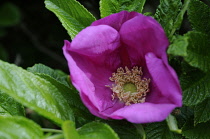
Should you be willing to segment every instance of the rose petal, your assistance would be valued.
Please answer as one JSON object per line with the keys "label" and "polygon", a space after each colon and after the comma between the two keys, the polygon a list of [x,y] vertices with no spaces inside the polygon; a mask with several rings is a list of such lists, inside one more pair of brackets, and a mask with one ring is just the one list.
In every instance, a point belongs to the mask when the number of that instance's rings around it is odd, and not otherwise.
{"label": "rose petal", "polygon": [[92,26],[104,25],[108,25],[114,28],[118,31],[119,31],[122,24],[126,21],[140,14],[136,12],[132,12],[122,11],[121,12],[114,14],[111,15],[101,19],[93,22],[91,25]]}
{"label": "rose petal", "polygon": [[119,47],[120,41],[120,37],[117,31],[113,28],[106,25],[100,25],[98,26],[91,26],[84,29],[75,37],[71,44],[71,46],[69,49],[70,51],[85,55],[93,57],[94,56],[101,56],[106,55],[111,52],[111,53]]}
{"label": "rose petal", "polygon": [[[73,84],[77,89],[80,93],[81,97],[84,101],[84,103],[93,114],[102,118],[105,116],[97,114],[113,106],[115,102],[111,100],[111,89],[104,85],[111,85],[109,78],[114,71],[119,67],[121,63],[119,53],[119,37],[117,32],[113,28],[103,25],[95,27],[90,27],[85,29],[77,35],[71,44],[67,41],[65,41],[65,45],[63,49],[64,50],[64,54],[68,62],[69,67],[71,75],[71,79]],[[81,39],[85,37],[85,39]]]}
{"label": "rose petal", "polygon": [[166,48],[168,47],[169,43],[164,31],[158,22],[152,18],[143,15],[139,15],[125,22],[122,26],[120,30],[121,41],[127,45],[127,49],[131,60],[133,64],[133,65],[137,65],[142,64],[139,66],[144,66],[144,61],[145,61],[144,57],[148,52],[152,52],[156,54],[157,57],[162,58],[165,54],[164,59],[166,59]]}
{"label": "rose petal", "polygon": [[[158,58],[152,53],[148,53],[145,57],[148,70],[151,76],[151,79],[159,90],[160,91],[154,92],[149,92],[151,93],[151,97],[146,99],[148,100],[147,101],[155,103],[162,101],[163,102],[168,102],[170,101],[173,105],[174,103],[177,107],[181,107],[182,103],[182,97],[181,92],[182,92],[177,78],[174,78],[175,75],[171,74],[173,69],[171,67],[169,70],[168,66],[169,67],[168,63],[164,63],[163,60],[162,60]],[[160,95],[159,96],[159,97],[156,96]],[[161,96],[163,97],[160,97]],[[158,100],[159,99],[161,100]]]}
{"label": "rose petal", "polygon": [[129,106],[125,106],[125,107],[120,109],[116,111],[112,114],[110,116],[111,118],[116,119],[125,119],[133,123],[143,123],[158,122],[164,120],[171,112],[176,106],[172,104],[155,104],[144,102],[146,103],[134,104]]}

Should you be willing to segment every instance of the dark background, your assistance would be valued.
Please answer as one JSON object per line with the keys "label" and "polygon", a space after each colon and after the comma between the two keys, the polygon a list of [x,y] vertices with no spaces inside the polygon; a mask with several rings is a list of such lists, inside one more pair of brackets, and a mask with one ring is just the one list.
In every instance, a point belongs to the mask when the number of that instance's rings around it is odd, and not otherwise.
{"label": "dark background", "polygon": [[[1,0],[0,3],[0,59],[8,62],[13,63],[24,68],[32,66],[36,63],[41,63],[55,69],[60,69],[68,73],[67,64],[62,52],[63,40],[70,40],[70,38],[58,19],[52,12],[46,9],[44,4],[44,0]],[[100,15],[99,10],[99,0],[78,0],[82,4],[99,20]],[[1,23],[4,17],[8,16],[9,11],[2,10],[3,5],[8,3],[13,6],[13,10],[17,14],[13,15],[14,20],[12,24],[2,25]],[[144,12],[150,12],[155,13],[155,10],[159,4],[159,0],[147,0],[146,4],[144,8]],[[183,24],[181,30],[183,34],[189,29],[189,25],[186,19]],[[210,1],[204,1],[209,2]]]}

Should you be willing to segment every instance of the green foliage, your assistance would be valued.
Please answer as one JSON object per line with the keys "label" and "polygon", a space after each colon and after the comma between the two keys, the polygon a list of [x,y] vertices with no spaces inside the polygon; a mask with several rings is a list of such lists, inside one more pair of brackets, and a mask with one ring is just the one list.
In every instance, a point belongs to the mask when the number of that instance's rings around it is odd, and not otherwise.
{"label": "green foliage", "polygon": [[14,115],[21,116],[25,116],[25,112],[24,108],[20,103],[16,102],[13,98],[9,96],[5,93],[3,93],[0,89],[0,109],[2,109],[2,111],[0,113],[1,116],[6,114],[7,115],[13,116]]}
{"label": "green foliage", "polygon": [[191,0],[189,7],[188,12],[190,23],[191,23],[194,30],[210,35],[210,7],[199,0]]}
{"label": "green foliage", "polygon": [[64,134],[64,138],[67,139],[80,139],[79,135],[75,127],[75,126],[74,122],[70,121],[65,121],[62,125],[62,129]]}
{"label": "green foliage", "polygon": [[180,56],[184,57],[187,56],[187,47],[189,43],[188,42],[188,37],[179,36],[174,38],[173,38],[172,42],[174,43],[170,44],[169,49],[168,47],[167,53],[171,55]]}
{"label": "green foliage", "polygon": [[185,59],[191,66],[199,68],[204,71],[206,72],[210,70],[210,54],[209,56],[210,50],[209,48],[210,44],[210,40],[208,36],[202,33],[196,32],[190,32],[185,35],[189,38],[188,41],[189,44],[187,50],[187,57],[185,57]]}
{"label": "green foliage", "polygon": [[118,135],[112,130],[112,128],[106,124],[97,122],[92,122],[90,123],[89,123],[85,125],[78,129],[78,133],[79,133],[81,139],[119,139]]}
{"label": "green foliage", "polygon": [[111,14],[117,13],[124,10],[127,11],[135,11],[141,13],[146,0],[101,0],[100,2],[100,6],[101,18],[105,17]]}
{"label": "green foliage", "polygon": [[28,138],[39,139],[44,137],[42,136],[44,136],[40,126],[33,122],[25,118],[21,117],[0,117],[0,138],[3,139],[30,139]]}
{"label": "green foliage", "polygon": [[67,86],[68,88],[69,86],[68,78],[69,78],[66,74],[61,71],[52,69],[51,68],[46,66],[42,64],[36,64],[32,67],[27,68],[27,71],[29,71],[36,74],[37,72],[40,75],[47,75],[45,76],[49,75],[52,78],[61,83]]}
{"label": "green foliage", "polygon": [[37,64],[27,69],[28,71],[32,72],[37,75],[49,82],[57,88],[60,93],[67,102],[70,108],[72,109],[75,116],[75,118],[77,122],[77,124],[82,125],[93,120],[94,118],[95,117],[91,115],[87,109],[83,104],[78,93],[74,87],[68,83],[67,79],[68,77],[69,76],[65,74],[60,71],[56,70],[54,70],[44,65],[40,64]]}
{"label": "green foliage", "polygon": [[196,124],[203,122],[206,122],[210,120],[210,98],[207,98],[206,100],[199,104],[195,106],[194,110],[195,118],[194,117],[195,121],[195,125]]}
{"label": "green foliage", "polygon": [[166,122],[164,120],[163,122],[155,123],[147,124],[147,126],[145,128],[146,134],[148,139],[179,139],[179,138],[181,139],[181,136],[170,131],[168,127]]}
{"label": "green foliage", "polygon": [[210,122],[209,122],[198,124],[195,126],[193,125],[193,121],[188,121],[185,125],[182,130],[183,130],[183,134],[186,138],[191,139],[208,139],[210,135],[210,125],[209,127],[210,123]]}
{"label": "green foliage", "polygon": [[83,29],[91,24],[95,19],[92,14],[85,9],[80,3],[75,0],[45,0],[45,2],[46,8],[53,12],[54,12],[61,22],[64,27],[68,32],[72,40],[82,29]]}
{"label": "green foliage", "polygon": [[129,139],[127,138],[135,139],[144,138],[142,137],[146,135],[143,134],[141,133],[145,131],[140,131],[138,130],[142,130],[144,129],[140,129],[137,124],[137,126],[135,126],[135,124],[130,123],[124,120],[116,121],[118,120],[103,120],[100,122],[104,122],[106,123],[117,133],[120,138],[121,139]]}
{"label": "green foliage", "polygon": [[[181,10],[182,4],[181,0],[160,0],[160,4],[157,9],[154,17],[156,18],[154,19],[157,19],[164,29],[168,37],[170,35],[172,30],[175,29],[179,28],[180,25],[178,26],[174,24],[179,21],[177,21],[178,14],[179,14]],[[183,18],[183,16],[180,20],[179,18],[180,21],[178,22],[181,22]]]}
{"label": "green foliage", "polygon": [[[168,53],[174,55],[179,56],[183,56],[185,61],[191,66],[184,65],[181,77],[180,79],[183,91],[183,101],[185,105],[190,106],[195,105],[201,102],[210,96],[210,89],[209,91],[210,86],[210,82],[209,78],[210,76],[207,71],[209,71],[210,67],[210,59],[208,46],[210,45],[210,41],[208,40],[208,36],[204,34],[198,32],[192,31],[193,32],[189,32],[183,36],[179,36],[178,39],[171,44],[168,50]],[[204,73],[197,69],[193,68],[194,67],[198,68],[208,73]]]}
{"label": "green foliage", "polygon": [[63,120],[74,120],[74,118],[73,113],[66,100],[56,87],[46,80],[42,79],[42,78],[24,70],[21,68],[14,65],[10,64],[0,61],[0,76],[1,78],[0,83],[0,87],[2,91],[8,94],[13,97],[17,101],[44,116],[59,124],[61,124]]}
{"label": "green foliage", "polygon": [[172,114],[175,116],[178,123],[176,124],[178,124],[178,128],[181,129],[185,124],[188,120],[192,118],[194,113],[193,109],[190,108],[186,106],[183,106],[183,107],[175,109]]}
{"label": "green foliage", "polygon": [[[183,90],[183,103],[187,106],[191,106],[196,105],[199,103],[200,103],[208,97],[210,96],[210,87],[209,89],[210,83],[210,74],[208,73],[206,74],[197,69],[190,66],[184,65],[187,67],[183,67],[185,71],[181,76],[180,79]],[[188,68],[190,69],[187,69]]]}
{"label": "green foliage", "polygon": [[19,23],[21,18],[20,13],[20,12],[17,6],[12,3],[8,2],[6,4],[5,2],[2,6],[1,4],[0,11],[0,25],[1,27],[5,27],[12,26]]}
{"label": "green foliage", "polygon": [[190,32],[189,32],[183,36],[179,36],[169,47],[168,52],[168,54],[170,54],[178,56],[183,56],[186,62],[190,64],[191,66],[199,68],[202,70],[206,72],[209,70],[210,70],[210,57],[209,52],[210,54],[210,49],[208,49],[208,47],[210,44],[210,40],[208,36],[204,34],[199,32],[192,31]]}

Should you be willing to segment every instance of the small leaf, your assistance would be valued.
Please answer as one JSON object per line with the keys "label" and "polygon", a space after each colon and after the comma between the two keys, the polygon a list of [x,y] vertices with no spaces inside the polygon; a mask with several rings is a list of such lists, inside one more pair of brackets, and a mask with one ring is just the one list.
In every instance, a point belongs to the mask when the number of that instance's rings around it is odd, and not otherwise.
{"label": "small leaf", "polygon": [[0,138],[7,139],[30,139],[28,138],[39,139],[44,137],[42,136],[44,136],[40,126],[35,123],[34,122],[23,117],[0,117]]}
{"label": "small leaf", "polygon": [[111,14],[117,13],[124,10],[127,11],[132,12],[130,11],[135,11],[141,13],[146,0],[101,0],[100,2],[100,6],[101,18],[108,16]]}
{"label": "small leaf", "polygon": [[177,36],[179,37],[175,38],[171,45],[169,47],[167,51],[168,54],[176,56],[180,56],[184,57],[187,56],[187,47],[189,43],[188,42],[188,37],[186,36]]}
{"label": "small leaf", "polygon": [[[5,93],[3,93],[0,89],[0,107],[9,115],[14,116],[12,115],[21,116],[25,116],[25,112],[24,108],[20,103],[16,102],[13,98],[9,96]],[[1,116],[2,114],[2,113],[0,114]]]}
{"label": "small leaf", "polygon": [[[160,0],[160,4],[157,9],[154,17],[156,18],[154,19],[157,19],[164,29],[167,35],[168,36],[169,36],[171,32],[174,28],[175,23],[177,19],[178,15],[179,14],[181,10],[182,4],[181,0]],[[180,27],[176,27],[176,29],[178,28]],[[180,19],[181,21],[183,20],[181,19]]]}
{"label": "small leaf", "polygon": [[193,28],[194,28],[194,30],[210,35],[210,7],[199,0],[191,0],[189,7],[188,12],[190,23],[191,23]]}
{"label": "small leaf", "polygon": [[83,7],[80,3],[75,0],[45,0],[45,2],[46,8],[53,12],[59,19],[64,27],[68,32],[68,33],[71,37],[71,39],[72,39],[83,29],[91,24],[95,19],[92,14],[88,12],[88,10]]}
{"label": "small leaf", "polygon": [[210,122],[209,122],[198,124],[194,127],[193,122],[194,121],[188,121],[185,125],[182,130],[184,132],[182,132],[185,137],[189,139],[209,139],[210,135],[210,131],[209,133],[210,129]]}
{"label": "small leaf", "polygon": [[62,128],[64,136],[65,139],[80,139],[79,135],[75,127],[75,126],[74,122],[70,121],[66,121],[62,124]]}
{"label": "small leaf", "polygon": [[90,123],[89,123],[85,125],[78,129],[78,132],[81,138],[82,139],[119,139],[118,135],[106,124],[97,122],[92,122]]}
{"label": "small leaf", "polygon": [[12,3],[8,2],[6,3],[4,3],[0,8],[0,26],[4,27],[11,26],[12,26],[19,23],[21,18],[20,12],[17,6]]}
{"label": "small leaf", "polygon": [[171,114],[167,117],[166,121],[168,126],[171,132],[172,130],[173,132],[181,134],[181,131],[178,127],[176,118],[172,115]]}
{"label": "small leaf", "polygon": [[168,127],[166,122],[164,120],[163,122],[155,123],[148,124],[145,129],[147,134],[146,134],[148,139],[176,139],[181,138],[180,135],[174,133],[169,130],[169,127]]}
{"label": "small leaf", "polygon": [[28,107],[42,115],[50,119],[56,123],[60,124],[65,120],[74,120],[74,118],[73,113],[66,100],[60,93],[58,89],[53,85],[49,82],[34,74],[26,71],[19,67],[15,66],[16,65],[5,63],[7,62],[0,61],[0,76],[1,78],[0,83],[0,87],[2,91],[8,94],[14,98],[15,100],[24,105]]}
{"label": "small leaf", "polygon": [[210,120],[210,98],[207,99],[201,103],[195,106],[194,110],[195,118],[194,117],[195,121],[195,125],[196,124],[203,122],[206,122]]}

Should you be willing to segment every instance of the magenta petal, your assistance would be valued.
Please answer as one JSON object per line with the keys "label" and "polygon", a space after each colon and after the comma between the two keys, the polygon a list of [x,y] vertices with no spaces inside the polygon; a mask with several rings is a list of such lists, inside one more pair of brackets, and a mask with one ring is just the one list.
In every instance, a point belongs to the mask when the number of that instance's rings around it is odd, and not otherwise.
{"label": "magenta petal", "polygon": [[[150,92],[153,93],[160,93],[159,95],[163,97],[151,97],[149,101],[154,103],[158,101],[155,100],[158,99],[162,100],[162,102],[170,102],[178,107],[181,107],[182,105],[182,96],[181,92],[182,92],[179,84],[177,76],[175,77],[176,76],[170,73],[174,72],[172,68],[167,68],[169,67],[168,63],[164,63],[163,60],[162,60],[158,58],[152,53],[148,53],[145,57],[148,70],[151,76],[151,81],[155,84],[159,91],[160,92]],[[153,95],[155,96],[158,94]],[[154,94],[150,94],[152,95]]]}
{"label": "magenta petal", "polygon": [[118,110],[113,113],[112,113],[110,117],[114,119],[125,119],[133,123],[145,123],[156,122],[164,120],[171,112],[176,106],[173,104],[155,104],[144,102],[146,103],[138,104],[132,104],[134,105],[127,106]]}
{"label": "magenta petal", "polygon": [[136,12],[132,12],[122,11],[123,12],[116,13],[101,19],[93,22],[91,25],[92,26],[104,25],[108,25],[114,28],[118,31],[119,31],[122,24],[126,21],[138,15],[140,15],[140,14]]}
{"label": "magenta petal", "polygon": [[[101,25],[96,27],[89,27],[80,32],[74,39],[71,44],[67,41],[65,41],[64,49],[64,54],[68,62],[71,78],[73,84],[77,89],[80,93],[81,99],[82,97],[84,103],[93,114],[102,118],[107,118],[102,114],[98,114],[113,106],[115,103],[111,98],[111,92],[110,88],[104,86],[107,85],[111,85],[109,78],[113,72],[119,67],[120,63],[119,50],[118,51],[119,43],[119,38],[118,33],[112,28],[105,25]],[[95,34],[96,36],[91,35]]]}
{"label": "magenta petal", "polygon": [[107,53],[113,52],[115,49],[119,47],[119,43],[120,43],[119,39],[120,39],[118,32],[113,28],[109,26],[105,25],[100,25],[98,26],[91,26],[84,29],[76,36],[72,42],[71,46],[69,49],[73,52],[79,53],[85,55],[92,56],[96,56],[101,55]]}
{"label": "magenta petal", "polygon": [[166,60],[166,48],[168,47],[169,43],[164,31],[158,22],[153,19],[153,18],[142,15],[139,15],[133,18],[134,19],[129,20],[123,24],[120,30],[121,39],[127,46],[128,52],[132,61],[134,65],[141,63],[144,61],[144,55],[148,53],[148,52],[152,52],[156,54],[159,58],[163,55],[165,55],[164,57]]}

